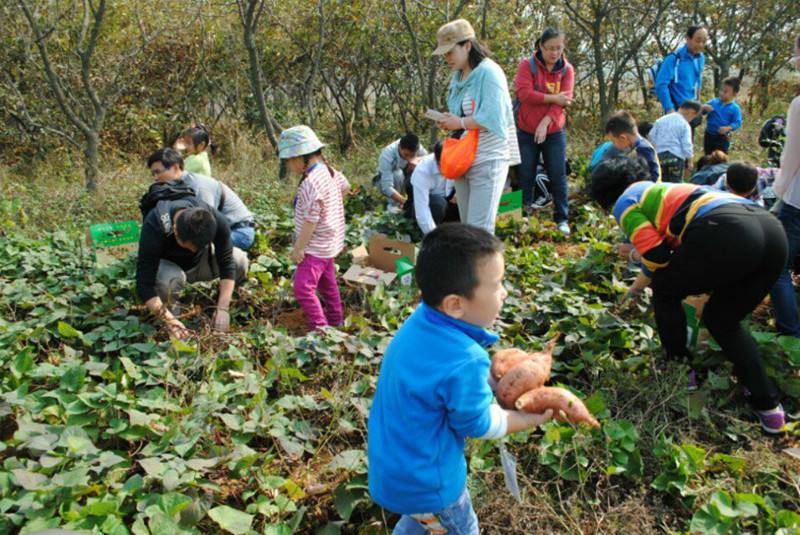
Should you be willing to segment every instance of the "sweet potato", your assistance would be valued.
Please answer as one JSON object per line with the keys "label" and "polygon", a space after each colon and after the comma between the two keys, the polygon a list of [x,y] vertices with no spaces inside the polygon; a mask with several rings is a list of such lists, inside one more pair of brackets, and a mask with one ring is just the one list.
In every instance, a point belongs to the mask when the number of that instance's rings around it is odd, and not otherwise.
{"label": "sweet potato", "polygon": [[591,415],[586,407],[579,398],[566,389],[555,387],[543,387],[525,392],[514,404],[517,409],[530,413],[542,413],[549,409],[554,409],[553,417],[558,420],[575,424],[583,422],[595,427],[600,427],[599,422]]}
{"label": "sweet potato", "polygon": [[549,378],[552,360],[550,353],[533,355],[514,366],[502,378],[499,382],[495,392],[499,402],[505,408],[513,408],[516,400],[525,392],[541,387]]}
{"label": "sweet potato", "polygon": [[491,375],[496,379],[501,379],[512,367],[526,359],[528,355],[526,352],[516,348],[509,348],[497,352],[493,355],[491,369]]}
{"label": "sweet potato", "polygon": [[499,380],[515,366],[524,360],[545,357],[551,361],[553,350],[560,335],[557,335],[547,343],[542,352],[531,353],[527,353],[519,349],[513,348],[502,350],[495,353],[492,359],[491,372],[492,376]]}

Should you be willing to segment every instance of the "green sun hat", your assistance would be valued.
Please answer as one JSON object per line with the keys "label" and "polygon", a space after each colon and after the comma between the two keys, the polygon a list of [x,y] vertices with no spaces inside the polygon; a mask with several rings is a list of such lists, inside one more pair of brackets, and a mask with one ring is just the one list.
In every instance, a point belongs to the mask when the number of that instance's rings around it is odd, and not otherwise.
{"label": "green sun hat", "polygon": [[312,129],[305,125],[299,125],[287,129],[281,132],[278,144],[279,158],[286,159],[313,153],[317,151],[325,146],[319,139]]}

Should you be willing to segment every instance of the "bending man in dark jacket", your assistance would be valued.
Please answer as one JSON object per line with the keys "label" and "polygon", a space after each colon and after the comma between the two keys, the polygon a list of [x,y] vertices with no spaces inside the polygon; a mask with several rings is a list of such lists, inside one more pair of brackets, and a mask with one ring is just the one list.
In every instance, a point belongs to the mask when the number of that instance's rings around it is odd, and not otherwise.
{"label": "bending man in dark jacket", "polygon": [[193,197],[172,201],[161,201],[145,216],[141,232],[136,277],[136,293],[151,312],[163,320],[172,336],[183,339],[191,333],[168,307],[187,283],[221,278],[217,308],[213,320],[214,329],[225,333],[229,327],[229,308],[235,282],[245,279],[248,267],[248,260],[245,252],[232,247],[230,229],[225,217],[217,211]]}

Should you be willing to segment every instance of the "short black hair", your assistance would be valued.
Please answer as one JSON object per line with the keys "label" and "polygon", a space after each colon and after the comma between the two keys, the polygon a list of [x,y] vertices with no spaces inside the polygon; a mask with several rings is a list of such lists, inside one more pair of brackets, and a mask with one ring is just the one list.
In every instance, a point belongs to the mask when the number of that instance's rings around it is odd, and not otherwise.
{"label": "short black hair", "polygon": [[649,121],[642,121],[637,124],[637,129],[639,133],[642,137],[647,137],[652,129],[653,127],[653,123]]}
{"label": "short black hair", "polygon": [[735,193],[743,195],[751,192],[756,187],[758,179],[758,172],[757,168],[744,162],[734,162],[728,168],[726,174],[726,185]]}
{"label": "short black hair", "polygon": [[685,101],[680,105],[680,109],[692,110],[698,113],[701,111],[702,107],[701,103],[698,100],[690,99]]}
{"label": "short black hair", "polygon": [[416,281],[421,293],[422,300],[429,306],[438,307],[446,297],[452,294],[471,299],[480,283],[478,272],[480,263],[486,258],[494,254],[502,254],[504,249],[503,242],[482,228],[460,223],[446,223],[439,226],[424,237],[417,260],[415,270]]}
{"label": "short black hair", "polygon": [[412,151],[416,153],[419,149],[420,143],[418,136],[412,133],[408,133],[399,139],[399,147],[406,150]]}
{"label": "short black hair", "polygon": [[727,85],[733,89],[734,93],[739,93],[741,85],[741,80],[737,77],[731,76],[722,80],[722,85]]}
{"label": "short black hair", "polygon": [[436,142],[434,146],[434,156],[437,163],[440,162],[442,152],[443,148],[443,143],[441,140]]}
{"label": "short black hair", "polygon": [[702,30],[700,29],[705,29],[705,27],[701,25],[697,25],[695,26],[691,26],[687,29],[686,36],[687,38],[692,39],[697,31]]}
{"label": "short black hair", "polygon": [[147,167],[150,168],[155,162],[161,162],[165,169],[168,169],[174,165],[178,165],[182,171],[184,167],[183,159],[179,152],[171,148],[167,147],[156,151],[149,156],[147,160]]}
{"label": "short black hair", "polygon": [[210,140],[209,131],[208,127],[201,123],[199,123],[183,131],[183,137],[189,137],[192,139],[192,143],[196,146],[203,144],[208,148]]}
{"label": "short black hair", "polygon": [[634,117],[628,112],[623,110],[612,114],[607,121],[605,127],[605,133],[617,136],[627,133],[628,134],[636,134],[636,123]]}
{"label": "short black hair", "polygon": [[600,162],[591,175],[590,195],[603,209],[610,209],[626,189],[633,183],[644,180],[650,180],[651,176],[647,163],[643,158],[630,158],[625,156],[606,159]]}
{"label": "short black hair", "polygon": [[182,241],[190,243],[201,249],[208,245],[215,237],[217,230],[217,224],[215,216],[208,208],[202,207],[192,207],[186,209],[178,214],[175,223],[175,231],[178,238]]}

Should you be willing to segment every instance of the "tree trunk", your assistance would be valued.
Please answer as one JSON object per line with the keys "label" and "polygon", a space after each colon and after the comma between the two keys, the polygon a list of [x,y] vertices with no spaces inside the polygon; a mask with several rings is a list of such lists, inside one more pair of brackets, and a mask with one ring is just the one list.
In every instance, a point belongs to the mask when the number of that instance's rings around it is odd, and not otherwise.
{"label": "tree trunk", "polygon": [[274,126],[274,120],[267,108],[265,100],[262,82],[262,75],[259,60],[258,52],[254,42],[253,32],[254,30],[249,21],[243,21],[243,34],[244,44],[248,54],[249,66],[249,77],[251,86],[251,90],[256,101],[262,125],[273,148],[277,151],[277,143],[276,130]]}
{"label": "tree trunk", "polygon": [[97,190],[99,135],[95,132],[85,134],[84,162],[85,174],[85,183],[87,191],[94,192]]}

